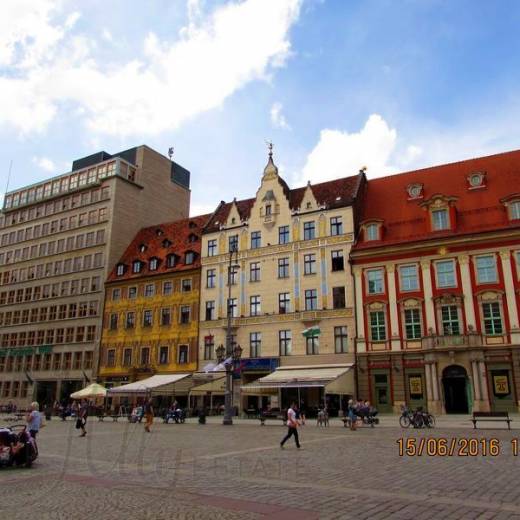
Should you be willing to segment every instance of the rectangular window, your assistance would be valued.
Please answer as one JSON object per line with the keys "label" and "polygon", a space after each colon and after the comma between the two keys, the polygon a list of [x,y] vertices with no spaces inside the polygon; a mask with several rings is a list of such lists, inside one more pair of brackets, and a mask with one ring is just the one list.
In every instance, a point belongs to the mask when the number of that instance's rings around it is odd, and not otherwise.
{"label": "rectangular window", "polygon": [[161,311],[161,325],[164,326],[169,326],[171,323],[171,309],[169,308],[162,308]]}
{"label": "rectangular window", "polygon": [[332,251],[331,254],[332,267],[332,271],[343,271],[344,269],[344,262],[343,251],[339,250],[337,251]]}
{"label": "rectangular window", "polygon": [[488,303],[482,303],[483,312],[485,335],[499,335],[503,334],[502,317],[501,319],[500,304],[497,302],[492,302]]}
{"label": "rectangular window", "polygon": [[150,348],[148,347],[142,347],[141,350],[140,355],[141,353],[140,360],[141,365],[148,365],[150,361]]}
{"label": "rectangular window", "polygon": [[379,294],[384,292],[383,277],[383,269],[375,269],[373,270],[369,270],[366,272],[368,287],[368,294]]}
{"label": "rectangular window", "polygon": [[129,329],[135,327],[135,313],[133,312],[127,312],[126,315],[125,328]]}
{"label": "rectangular window", "polygon": [[447,209],[442,209],[438,210],[433,210],[431,214],[432,216],[432,223],[434,231],[445,230],[449,228],[449,218]]}
{"label": "rectangular window", "polygon": [[346,308],[345,287],[341,286],[342,287],[333,287],[332,294],[333,292],[333,308],[335,309]]}
{"label": "rectangular window", "polygon": [[144,296],[146,297],[150,297],[154,296],[155,292],[155,285],[153,284],[146,284],[144,290]]}
{"label": "rectangular window", "polygon": [[370,311],[370,327],[371,337],[372,341],[386,341],[386,335],[385,316],[384,311]]}
{"label": "rectangular window", "polygon": [[180,323],[183,324],[188,324],[190,321],[191,308],[187,305],[184,305],[180,307]]}
{"label": "rectangular window", "polygon": [[167,346],[161,346],[159,349],[159,361],[158,359],[159,364],[163,365],[168,364],[169,358],[169,347]]}
{"label": "rectangular window", "polygon": [[281,314],[285,314],[289,312],[290,312],[290,293],[286,292],[282,293],[279,293],[279,313]]}
{"label": "rectangular window", "polygon": [[110,330],[116,330],[118,327],[118,315],[117,313],[113,313],[111,314],[110,315]]}
{"label": "rectangular window", "polygon": [[173,291],[173,285],[172,281],[165,281],[163,284],[163,295],[171,295]]}
{"label": "rectangular window", "polygon": [[254,262],[250,264],[250,282],[255,282],[260,281],[260,263],[258,262]]}
{"label": "rectangular window", "polygon": [[445,305],[441,307],[441,314],[443,331],[444,335],[460,335],[460,329],[458,311],[458,307],[455,305]]}
{"label": "rectangular window", "polygon": [[252,358],[256,358],[261,356],[261,333],[259,332],[254,332],[250,333],[250,357]]}
{"label": "rectangular window", "polygon": [[143,327],[151,327],[153,323],[153,311],[151,310],[144,310],[143,315]]}
{"label": "rectangular window", "polygon": [[291,355],[292,345],[292,334],[291,330],[280,330],[278,335],[279,337],[279,356],[286,356]]}
{"label": "rectangular window", "polygon": [[319,336],[317,335],[313,335],[315,336],[306,337],[306,351],[307,355],[315,355],[319,354]]}
{"label": "rectangular window", "polygon": [[238,235],[233,235],[228,237],[228,252],[238,251]]}
{"label": "rectangular window", "polygon": [[256,316],[260,314],[261,312],[261,300],[259,295],[255,295],[250,297],[250,315],[252,316]]}
{"label": "rectangular window", "polygon": [[123,366],[127,367],[132,365],[132,349],[128,348],[125,348],[123,352]]}
{"label": "rectangular window", "polygon": [[330,220],[330,235],[335,236],[343,234],[343,230],[342,219],[341,217],[331,217]]}
{"label": "rectangular window", "polygon": [[178,363],[181,364],[187,364],[188,362],[188,346],[186,345],[179,345],[178,350]]}
{"label": "rectangular window", "polygon": [[237,299],[235,298],[231,298],[229,299],[228,300],[228,306],[227,304],[228,312],[228,316],[235,317],[237,317],[237,313],[238,309],[237,304]]}
{"label": "rectangular window", "polygon": [[251,233],[251,249],[261,248],[261,232],[259,231],[255,231]]}
{"label": "rectangular window", "polygon": [[189,279],[182,279],[181,282],[181,291],[184,292],[190,292],[192,289],[192,280],[191,278]]}
{"label": "rectangular window", "polygon": [[279,230],[279,244],[285,244],[289,243],[289,226],[280,226],[278,230]]}
{"label": "rectangular window", "polygon": [[310,290],[305,290],[305,310],[316,310],[317,308],[317,290],[315,289],[308,289]]}
{"label": "rectangular window", "polygon": [[418,272],[417,267],[418,266],[413,265],[409,266],[402,266],[399,268],[400,278],[401,291],[417,291],[419,288]]}
{"label": "rectangular window", "polygon": [[289,276],[289,258],[282,258],[278,259],[278,278],[288,278]]}
{"label": "rectangular window", "polygon": [[420,309],[405,309],[404,313],[405,323],[405,327],[406,339],[411,340],[416,340],[422,338],[421,322]]}
{"label": "rectangular window", "polygon": [[215,302],[213,301],[207,301],[205,305],[205,319],[206,321],[210,321],[215,319]]}
{"label": "rectangular window", "polygon": [[368,224],[365,228],[365,240],[368,241],[373,241],[378,240],[378,225],[376,224]]}
{"label": "rectangular window", "polygon": [[135,299],[137,296],[137,287],[129,287],[128,290],[128,298],[131,299]]}
{"label": "rectangular window", "polygon": [[498,281],[496,265],[495,256],[491,255],[487,256],[480,256],[476,258],[476,263],[477,277],[478,283],[482,284],[487,283],[495,283]]}
{"label": "rectangular window", "polygon": [[214,349],[214,336],[210,335],[204,337],[204,360],[209,360],[213,359]]}
{"label": "rectangular window", "polygon": [[208,240],[207,249],[207,255],[208,257],[215,256],[217,253],[217,240],[215,239],[210,239],[212,240]]}
{"label": "rectangular window", "polygon": [[206,272],[206,287],[209,288],[213,288],[215,287],[216,275],[216,270],[214,269],[208,269]]}
{"label": "rectangular window", "polygon": [[304,240],[310,240],[315,238],[315,224],[314,220],[309,222],[305,222],[304,225]]}
{"label": "rectangular window", "polygon": [[115,356],[116,352],[115,349],[109,349],[107,352],[107,366],[110,367],[115,367]]}
{"label": "rectangular window", "polygon": [[445,261],[439,261],[435,263],[436,272],[437,278],[437,287],[441,288],[456,287],[455,269],[454,260],[447,260]]}
{"label": "rectangular window", "polygon": [[121,296],[121,289],[119,288],[114,288],[112,291],[112,300],[115,301],[119,300]]}
{"label": "rectangular window", "polygon": [[334,327],[335,351],[335,353],[344,353],[348,352],[348,341],[347,326],[340,326],[338,327]]}
{"label": "rectangular window", "polygon": [[305,275],[316,274],[316,255],[314,254],[306,254],[308,255],[304,255],[304,273]]}
{"label": "rectangular window", "polygon": [[228,267],[228,285],[235,285],[237,284],[238,274],[238,266],[234,265]]}

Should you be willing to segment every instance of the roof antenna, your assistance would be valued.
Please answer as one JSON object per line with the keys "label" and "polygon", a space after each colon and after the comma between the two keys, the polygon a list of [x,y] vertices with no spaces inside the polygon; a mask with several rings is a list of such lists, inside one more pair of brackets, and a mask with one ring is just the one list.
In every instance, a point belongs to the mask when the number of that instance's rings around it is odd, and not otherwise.
{"label": "roof antenna", "polygon": [[273,144],[271,140],[265,140],[266,145],[267,144],[269,152],[268,154],[270,158],[272,158],[273,152],[272,153],[273,148]]}
{"label": "roof antenna", "polygon": [[10,161],[10,162],[7,179],[5,191],[4,195],[4,199],[5,199],[5,195],[7,194],[9,187],[10,180],[12,168],[13,162],[12,158]]}
{"label": "roof antenna", "polygon": [[174,151],[174,147],[169,147],[168,152],[168,156],[171,162],[172,158]]}

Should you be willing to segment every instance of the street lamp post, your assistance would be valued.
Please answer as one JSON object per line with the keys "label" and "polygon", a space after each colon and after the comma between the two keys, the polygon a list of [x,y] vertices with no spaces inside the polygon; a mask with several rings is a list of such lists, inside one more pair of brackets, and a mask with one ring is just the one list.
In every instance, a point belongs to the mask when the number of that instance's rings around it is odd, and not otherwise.
{"label": "street lamp post", "polygon": [[232,346],[231,323],[232,316],[230,310],[232,278],[235,274],[235,268],[240,267],[237,265],[233,265],[233,256],[238,261],[238,248],[231,249],[229,254],[228,277],[227,321],[226,334],[226,343],[225,348],[222,344],[216,349],[217,359],[219,363],[229,360],[225,365],[226,374],[225,397],[225,408],[223,421],[223,425],[233,425],[232,392],[232,377],[233,369],[240,359],[242,351],[240,345]]}

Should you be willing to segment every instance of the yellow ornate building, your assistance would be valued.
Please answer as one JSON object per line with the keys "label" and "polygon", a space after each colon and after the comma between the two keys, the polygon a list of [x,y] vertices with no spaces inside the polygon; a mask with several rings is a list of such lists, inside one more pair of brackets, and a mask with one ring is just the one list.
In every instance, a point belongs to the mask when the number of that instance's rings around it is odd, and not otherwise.
{"label": "yellow ornate building", "polygon": [[[354,235],[357,206],[363,193],[365,178],[363,174],[291,190],[279,175],[271,154],[255,198],[220,204],[209,220],[202,237],[201,314],[199,348],[199,366],[201,370],[215,362],[215,349],[226,344],[227,314],[231,315],[230,345],[241,344],[242,357],[234,375],[234,404],[243,409],[257,408],[268,405],[285,407],[292,398],[302,400],[310,408],[317,406],[326,399],[332,408],[339,408],[341,397],[354,393],[353,371],[349,371],[355,361],[354,341],[355,332],[353,287],[348,259]],[[229,265],[231,251],[235,251],[231,269]],[[264,377],[277,377],[277,382],[271,382]],[[335,379],[343,377],[341,384]]]}
{"label": "yellow ornate building", "polygon": [[201,231],[207,219],[206,215],[141,229],[117,264],[107,280],[103,328],[98,375],[100,380],[109,387],[142,379],[157,374],[185,373],[195,371],[197,367],[198,314],[199,304]]}

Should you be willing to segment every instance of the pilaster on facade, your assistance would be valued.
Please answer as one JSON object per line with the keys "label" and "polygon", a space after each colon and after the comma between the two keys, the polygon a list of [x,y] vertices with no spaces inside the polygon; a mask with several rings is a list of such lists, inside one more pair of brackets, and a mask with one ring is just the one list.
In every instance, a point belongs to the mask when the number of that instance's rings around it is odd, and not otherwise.
{"label": "pilaster on facade", "polygon": [[520,334],[519,319],[517,305],[517,301],[515,293],[515,286],[513,280],[513,275],[511,265],[511,251],[507,250],[503,250],[499,252],[504,279],[505,292],[507,305],[508,316],[511,329],[511,341],[515,344],[520,344]]}
{"label": "pilaster on facade", "polygon": [[476,323],[475,310],[471,278],[469,266],[470,262],[469,255],[464,254],[458,257],[458,262],[460,267],[461,281],[464,297],[464,311],[467,330],[476,330]]}
{"label": "pilaster on facade", "polygon": [[356,344],[358,353],[362,353],[366,352],[366,343],[364,323],[363,287],[363,282],[362,278],[363,272],[361,267],[355,265],[352,269],[354,275],[355,293],[356,318],[357,336]]}
{"label": "pilaster on facade", "polygon": [[401,347],[398,318],[398,312],[395,277],[395,264],[387,264],[386,268],[388,287],[389,308],[390,318],[391,340],[391,350],[395,351],[399,351]]}
{"label": "pilaster on facade", "polygon": [[437,332],[434,303],[433,298],[433,293],[431,273],[431,260],[421,260],[420,262],[424,291],[424,300],[426,320],[426,329],[429,333],[436,334]]}

